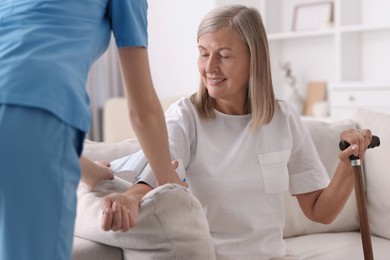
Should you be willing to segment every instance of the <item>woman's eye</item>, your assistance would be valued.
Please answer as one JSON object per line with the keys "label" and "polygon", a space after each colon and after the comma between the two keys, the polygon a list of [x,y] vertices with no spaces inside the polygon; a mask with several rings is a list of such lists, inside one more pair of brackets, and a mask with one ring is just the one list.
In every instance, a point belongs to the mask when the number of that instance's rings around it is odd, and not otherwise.
{"label": "woman's eye", "polygon": [[220,55],[220,58],[223,59],[228,59],[230,57],[227,55]]}

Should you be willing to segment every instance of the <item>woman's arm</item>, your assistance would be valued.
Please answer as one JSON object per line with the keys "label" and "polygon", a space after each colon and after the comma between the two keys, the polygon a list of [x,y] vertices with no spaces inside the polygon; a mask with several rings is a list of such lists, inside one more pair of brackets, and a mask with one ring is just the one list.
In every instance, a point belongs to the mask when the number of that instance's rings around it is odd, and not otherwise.
{"label": "woman's arm", "polygon": [[[152,187],[144,183],[135,183],[128,191],[121,193],[113,193],[106,196],[102,198],[100,205],[103,212],[101,220],[101,228],[106,231],[112,230],[113,231],[127,231],[134,226],[137,220],[139,212],[139,208],[141,200],[147,193],[153,189]],[[178,166],[178,162],[173,160],[172,165],[175,170]]]}
{"label": "woman's arm", "polygon": [[155,175],[159,185],[167,183],[176,183],[186,186],[179,178],[172,167],[170,154],[168,144],[168,139],[166,126],[162,108],[153,86],[150,72],[147,49],[142,47],[125,47],[119,49],[119,54],[122,74],[125,85],[131,124],[142,148]]}
{"label": "woman's arm", "polygon": [[340,161],[333,177],[327,188],[320,190],[308,193],[296,195],[300,205],[305,215],[311,220],[325,224],[331,223],[337,216],[341,212],[353,189],[354,183],[353,169],[352,169],[349,158],[350,155],[355,155],[364,160],[364,154],[371,140],[372,135],[369,129],[360,130],[350,129],[341,133],[341,140],[344,140],[351,144],[350,147],[339,153],[339,157]]}

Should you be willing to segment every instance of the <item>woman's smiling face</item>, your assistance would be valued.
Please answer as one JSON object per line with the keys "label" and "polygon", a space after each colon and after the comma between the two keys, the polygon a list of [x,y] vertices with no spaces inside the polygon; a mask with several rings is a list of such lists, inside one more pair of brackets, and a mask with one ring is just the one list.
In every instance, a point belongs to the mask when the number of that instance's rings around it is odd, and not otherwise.
{"label": "woman's smiling face", "polygon": [[198,59],[198,66],[203,82],[207,89],[210,96],[216,100],[216,109],[229,114],[243,114],[245,109],[245,105],[247,97],[250,62],[250,54],[247,46],[240,38],[237,32],[224,28],[214,32],[206,33],[201,36],[198,41],[199,58]]}

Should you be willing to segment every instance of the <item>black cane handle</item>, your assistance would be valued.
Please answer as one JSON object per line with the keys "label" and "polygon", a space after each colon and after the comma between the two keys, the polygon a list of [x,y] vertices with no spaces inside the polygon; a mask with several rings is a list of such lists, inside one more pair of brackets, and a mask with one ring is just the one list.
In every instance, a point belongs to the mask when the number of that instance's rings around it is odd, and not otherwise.
{"label": "black cane handle", "polygon": [[[373,135],[370,143],[368,146],[368,148],[373,148],[379,146],[380,146],[380,140],[378,136]],[[351,145],[348,142],[344,141],[340,141],[339,146],[340,150],[342,150],[342,151],[349,147]]]}
{"label": "black cane handle", "polygon": [[[368,148],[373,148],[379,146],[380,146],[380,140],[378,136],[373,135],[370,144],[369,143]],[[351,145],[348,142],[344,141],[340,141],[339,143],[339,147],[342,151],[349,147]],[[356,159],[360,159],[356,156],[351,155],[350,158],[351,160]]]}

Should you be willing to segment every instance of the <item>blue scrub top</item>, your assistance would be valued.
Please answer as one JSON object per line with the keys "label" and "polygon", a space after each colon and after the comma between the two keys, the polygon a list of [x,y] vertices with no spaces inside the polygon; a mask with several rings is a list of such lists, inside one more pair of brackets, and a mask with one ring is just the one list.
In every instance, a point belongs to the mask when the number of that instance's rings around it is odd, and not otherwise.
{"label": "blue scrub top", "polygon": [[41,108],[49,111],[65,122],[85,132],[89,130],[91,118],[89,107],[89,100],[85,87],[88,73],[93,62],[107,49],[112,31],[118,47],[131,46],[138,46],[147,47],[147,0],[141,0],[0,0],[0,104],[11,104]]}

